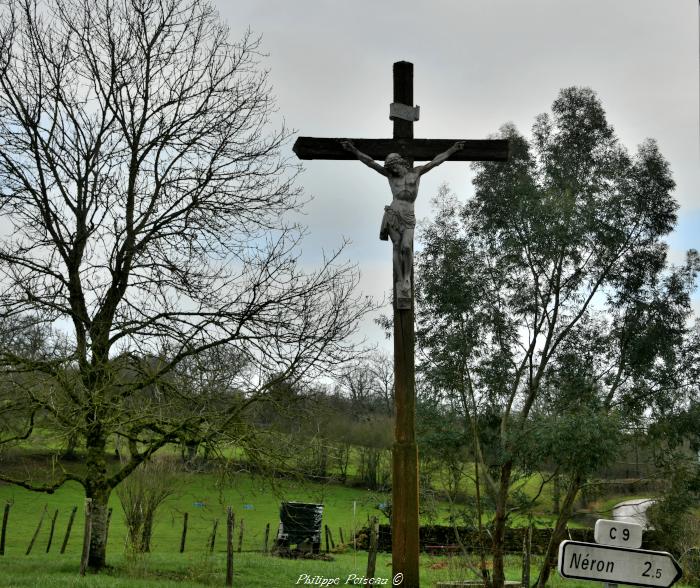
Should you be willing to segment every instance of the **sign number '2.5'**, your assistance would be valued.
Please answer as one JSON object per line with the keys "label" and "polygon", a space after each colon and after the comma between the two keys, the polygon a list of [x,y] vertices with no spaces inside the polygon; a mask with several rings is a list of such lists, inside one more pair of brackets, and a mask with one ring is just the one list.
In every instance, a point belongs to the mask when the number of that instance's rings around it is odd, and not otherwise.
{"label": "sign number '2.5'", "polygon": [[653,564],[649,561],[644,561],[645,569],[642,573],[642,576],[648,578],[654,578],[658,579],[662,577],[662,570],[660,567],[653,571]]}

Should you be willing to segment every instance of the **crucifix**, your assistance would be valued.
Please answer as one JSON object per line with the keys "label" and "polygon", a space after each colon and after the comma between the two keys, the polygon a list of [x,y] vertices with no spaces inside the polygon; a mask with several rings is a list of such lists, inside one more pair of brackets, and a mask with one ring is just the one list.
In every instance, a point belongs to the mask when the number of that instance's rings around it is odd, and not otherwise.
{"label": "crucifix", "polygon": [[[447,140],[414,139],[413,124],[419,117],[419,107],[413,105],[413,63],[401,61],[393,65],[393,102],[390,106],[390,118],[393,122],[393,139],[364,139],[299,137],[292,148],[300,159],[358,160],[388,178],[394,201],[385,209],[380,231],[380,239],[391,238],[393,246],[393,278],[395,406],[395,432],[392,450],[392,566],[394,579],[407,588],[419,587],[419,524],[418,457],[415,436],[415,400],[413,251],[414,205],[421,175],[448,159],[459,161],[504,161],[508,160],[509,146],[507,140]],[[424,166],[413,167],[414,160],[429,161]],[[384,160],[384,166],[377,164],[375,160]]]}

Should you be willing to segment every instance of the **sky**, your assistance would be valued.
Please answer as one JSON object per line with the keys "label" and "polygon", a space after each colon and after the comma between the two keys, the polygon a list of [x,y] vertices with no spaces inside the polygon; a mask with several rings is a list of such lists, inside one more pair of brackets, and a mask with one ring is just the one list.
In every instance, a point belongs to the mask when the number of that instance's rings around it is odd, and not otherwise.
{"label": "sky", "polygon": [[[669,160],[677,186],[675,196],[680,205],[677,229],[668,239],[671,262],[682,263],[687,248],[700,248],[699,4],[697,0],[353,0],[213,0],[223,19],[229,24],[232,38],[240,37],[247,28],[262,36],[263,66],[268,69],[279,112],[286,125],[302,136],[374,138],[391,137],[392,67],[397,60],[414,63],[414,100],[420,107],[420,120],[413,125],[416,138],[483,139],[509,121],[528,137],[536,115],[549,110],[561,87],[590,86],[598,95],[620,140],[632,152],[647,136],[656,139],[663,155]],[[362,275],[360,286],[364,294],[391,299],[391,245],[377,238],[384,206],[392,200],[386,179],[356,161],[306,161],[299,182],[310,200],[302,220],[310,229],[303,256],[311,266],[345,239],[350,239],[345,258],[357,263]],[[473,195],[471,170],[467,162],[447,162],[423,177],[415,212],[419,220],[430,217],[430,200],[444,181],[463,201]],[[385,346],[382,330],[368,318],[360,332],[370,342]],[[694,296],[695,313],[700,314],[700,294]],[[388,301],[383,313],[391,313]]]}

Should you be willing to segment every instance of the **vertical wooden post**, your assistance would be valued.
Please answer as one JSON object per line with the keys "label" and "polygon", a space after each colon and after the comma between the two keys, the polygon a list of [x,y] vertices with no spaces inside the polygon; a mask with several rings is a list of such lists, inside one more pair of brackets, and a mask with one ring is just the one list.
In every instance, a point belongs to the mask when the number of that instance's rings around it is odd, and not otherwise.
{"label": "vertical wooden post", "polygon": [[324,529],[325,533],[325,537],[326,553],[329,553],[330,551],[329,534],[329,530],[327,525],[325,525]]}
{"label": "vertical wooden post", "polygon": [[[393,474],[392,493],[393,508],[392,527],[392,563],[395,581],[406,588],[416,588],[419,584],[418,456],[415,434],[414,292],[396,292],[397,267],[393,270],[394,336],[395,408],[395,429],[392,470]],[[418,117],[413,102],[413,64],[402,61],[393,65],[393,102],[399,106],[390,109],[390,117],[393,121],[393,140],[354,139],[369,158],[387,158],[389,149],[402,155],[412,168],[416,157],[427,161],[450,147],[443,141],[416,142],[413,137],[413,123]],[[349,153],[337,139],[316,139],[309,137],[298,137],[293,149],[300,159],[354,159],[356,155]],[[468,153],[463,149],[453,159],[464,161],[507,161],[509,149],[508,141],[470,142]],[[411,290],[414,290],[413,269],[411,268]]]}
{"label": "vertical wooden post", "polygon": [[[110,524],[113,510],[110,506],[108,509],[105,526],[105,550],[106,550],[108,539],[109,541],[109,534]],[[147,536],[146,551],[150,551],[150,533],[148,537]]]}
{"label": "vertical wooden post", "polygon": [[68,543],[72,528],[72,527],[77,510],[77,506],[74,506],[72,509],[67,526],[66,531],[63,542],[61,547],[60,554],[64,554]]}
{"label": "vertical wooden post", "polygon": [[[392,466],[392,565],[393,575],[401,574],[403,588],[419,588],[419,576],[418,457],[415,430],[414,295],[414,276],[411,270],[411,308],[401,309],[397,308],[396,271],[394,267],[393,277],[394,293],[394,361],[395,383],[395,429]],[[394,102],[413,106],[413,64],[406,62],[398,62],[393,65]],[[393,123],[393,139],[413,139],[413,122],[395,119]]]}
{"label": "vertical wooden post", "polygon": [[0,555],[4,555],[5,553],[6,534],[11,504],[10,502],[6,502],[4,509],[2,524],[2,528],[0,532]]}
{"label": "vertical wooden post", "polygon": [[325,527],[326,528],[326,532],[330,541],[331,550],[335,548],[335,542],[334,542],[331,529],[330,529],[327,524]]}
{"label": "vertical wooden post", "polygon": [[370,522],[370,542],[369,546],[367,568],[365,578],[369,579],[375,577],[377,550],[378,552],[378,538],[379,526],[377,517],[373,516]]}
{"label": "vertical wooden post", "polygon": [[49,553],[51,546],[54,534],[56,521],[58,514],[58,509],[56,509],[52,518],[49,536],[46,549],[46,553]]}
{"label": "vertical wooden post", "polygon": [[266,525],[264,538],[264,542],[263,553],[267,554],[269,551],[269,539],[270,527],[270,523],[267,523]]}
{"label": "vertical wooden post", "polygon": [[218,524],[218,519],[215,519],[213,525],[210,537],[209,544],[209,549],[210,553],[214,553],[215,542]]}
{"label": "vertical wooden post", "polygon": [[181,537],[180,548],[180,553],[183,553],[185,549],[187,531],[188,521],[188,514],[186,511],[183,516],[183,528]]}
{"label": "vertical wooden post", "polygon": [[525,530],[523,538],[522,574],[521,584],[525,587],[530,587],[531,555],[532,529],[532,523],[530,522]]}
{"label": "vertical wooden post", "polygon": [[239,527],[239,533],[237,551],[239,553],[241,553],[242,549],[242,545],[244,532],[244,519],[241,519]]}
{"label": "vertical wooden post", "polygon": [[234,522],[234,515],[230,505],[227,509],[227,545],[226,586],[233,586],[233,544]]}
{"label": "vertical wooden post", "polygon": [[90,552],[90,547],[92,528],[92,498],[85,498],[85,519],[83,545],[80,567],[80,575],[84,576],[87,568]]}
{"label": "vertical wooden post", "polygon": [[344,538],[343,531],[342,527],[339,527],[339,533],[340,543],[343,544],[345,543]]}
{"label": "vertical wooden post", "polygon": [[45,505],[40,517],[37,527],[31,539],[27,549],[25,555],[29,555],[31,551],[42,526],[44,518],[47,512],[48,505]]}
{"label": "vertical wooden post", "polygon": [[353,569],[357,568],[356,560],[357,554],[357,539],[356,516],[356,501],[353,501],[353,524],[352,528],[353,546]]}

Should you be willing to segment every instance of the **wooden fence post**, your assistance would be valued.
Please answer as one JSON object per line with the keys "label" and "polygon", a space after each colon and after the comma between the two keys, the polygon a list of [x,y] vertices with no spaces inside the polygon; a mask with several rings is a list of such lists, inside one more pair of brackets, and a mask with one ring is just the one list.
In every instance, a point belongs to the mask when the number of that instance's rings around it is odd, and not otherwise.
{"label": "wooden fence post", "polygon": [[56,509],[52,518],[49,536],[46,549],[46,553],[49,553],[51,546],[54,534],[56,521],[58,514],[58,509]]}
{"label": "wooden fence post", "polygon": [[3,516],[2,527],[0,534],[0,555],[4,555],[5,553],[6,532],[8,523],[9,516],[9,512],[11,507],[11,503],[9,501],[5,504]]}
{"label": "wooden fence post", "polygon": [[80,567],[80,575],[84,576],[86,572],[89,558],[92,527],[92,498],[85,498],[85,519],[83,545]]}
{"label": "wooden fence post", "polygon": [[185,549],[185,545],[187,532],[188,518],[188,514],[189,513],[185,512],[183,518],[183,528],[181,537],[180,548],[180,553],[183,553]]}
{"label": "wooden fence post", "polygon": [[342,527],[339,527],[339,533],[340,543],[343,544],[345,543],[344,538],[343,531]]}
{"label": "wooden fence post", "polygon": [[47,512],[48,506],[49,505],[45,505],[43,510],[40,516],[39,522],[35,531],[31,539],[27,549],[25,555],[29,555],[31,551],[42,526],[44,518]]}
{"label": "wooden fence post", "polygon": [[326,549],[326,553],[330,553],[329,534],[329,530],[327,525],[326,524],[324,528],[325,532],[325,539]]}
{"label": "wooden fence post", "polygon": [[72,509],[67,526],[67,527],[63,542],[61,547],[60,554],[64,554],[68,543],[71,532],[72,527],[77,510],[77,506],[74,506]]}
{"label": "wooden fence post", "polygon": [[373,578],[375,574],[378,545],[378,538],[379,526],[377,517],[372,516],[370,523],[370,541],[367,565],[366,578]]}
{"label": "wooden fence post", "polygon": [[264,544],[263,553],[267,554],[269,551],[269,539],[270,527],[270,523],[267,523],[266,526],[264,538]]}
{"label": "wooden fence post", "polygon": [[234,521],[234,515],[231,505],[227,509],[227,551],[226,582],[226,586],[233,586],[233,543]]}
{"label": "wooden fence post", "polygon": [[215,519],[213,524],[212,531],[210,536],[209,545],[209,549],[210,553],[214,553],[215,542],[218,524],[218,519]]}
{"label": "wooden fence post", "polygon": [[328,533],[330,539],[331,549],[335,549],[335,544],[330,527],[326,526]]}

